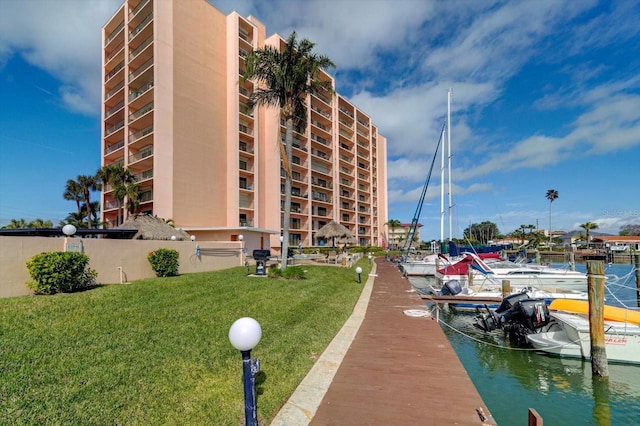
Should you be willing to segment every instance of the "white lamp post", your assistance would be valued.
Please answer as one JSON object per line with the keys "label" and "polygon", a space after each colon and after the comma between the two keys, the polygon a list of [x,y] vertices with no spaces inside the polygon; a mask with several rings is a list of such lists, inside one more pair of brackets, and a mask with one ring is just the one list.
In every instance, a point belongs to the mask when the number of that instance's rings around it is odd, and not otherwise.
{"label": "white lamp post", "polygon": [[356,269],[357,277],[357,282],[360,283],[361,283],[361,277],[362,269],[361,267],[357,267]]}
{"label": "white lamp post", "polygon": [[68,237],[69,237],[75,234],[77,230],[75,226],[71,224],[67,224],[62,228],[62,232]]}
{"label": "white lamp post", "polygon": [[177,239],[175,235],[172,235],[171,237],[171,241],[176,241],[176,239]]}
{"label": "white lamp post", "polygon": [[245,409],[245,426],[257,426],[257,413],[255,389],[255,376],[260,370],[260,364],[259,359],[252,359],[250,354],[252,349],[259,343],[262,333],[260,325],[255,319],[248,317],[244,317],[235,321],[232,325],[229,331],[229,340],[234,347],[241,352],[243,360],[243,378]]}
{"label": "white lamp post", "polygon": [[70,246],[74,246],[68,242],[68,238],[73,236],[76,232],[77,230],[75,226],[70,224],[66,224],[68,225],[63,226],[62,231],[65,235],[65,239],[64,243],[65,251],[79,251],[77,250]]}
{"label": "white lamp post", "polygon": [[244,244],[243,239],[244,241],[244,236],[241,234],[239,234],[238,237],[238,241],[242,242],[241,243],[241,253],[240,255],[241,265],[244,265],[243,257],[244,253]]}

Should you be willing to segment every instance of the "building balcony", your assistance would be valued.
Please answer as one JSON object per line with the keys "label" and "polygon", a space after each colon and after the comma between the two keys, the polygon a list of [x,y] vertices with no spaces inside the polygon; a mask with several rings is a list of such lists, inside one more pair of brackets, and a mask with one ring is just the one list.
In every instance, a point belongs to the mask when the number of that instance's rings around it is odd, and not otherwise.
{"label": "building balcony", "polygon": [[[153,19],[153,11],[148,14],[141,19],[136,19],[130,22],[130,27],[133,27],[128,36],[128,40],[131,41],[137,36],[141,34],[146,35],[144,38],[148,37],[152,31],[152,25],[149,25]],[[139,16],[143,14],[138,14]]]}
{"label": "building balcony", "polygon": [[[104,97],[105,103],[107,103],[113,99],[117,100],[120,96],[116,97],[115,95],[122,91],[124,87],[124,80],[120,80],[119,82],[111,87],[110,88],[108,84],[105,84],[105,93]],[[114,82],[116,81],[115,79]]]}
{"label": "building balcony", "polygon": [[153,102],[150,102],[134,112],[128,115],[128,122],[131,123],[140,118],[144,115],[152,111],[154,107],[154,106]]}
{"label": "building balcony", "polygon": [[138,46],[131,50],[129,54],[129,60],[131,61],[135,58],[149,46],[152,44],[153,40],[153,36],[150,36],[145,40]]}
{"label": "building balcony", "polygon": [[104,46],[105,44],[105,49],[109,49],[109,44],[113,41],[119,36],[123,34],[124,24],[124,22],[120,22],[117,27],[108,34],[105,39]]}
{"label": "building balcony", "polygon": [[131,164],[140,161],[153,155],[153,146],[149,146],[144,148],[138,152],[128,156],[128,164]]}
{"label": "building balcony", "polygon": [[136,89],[132,90],[128,96],[128,101],[131,102],[148,91],[152,89],[154,85],[154,81],[149,81],[140,87]]}
{"label": "building balcony", "polygon": [[134,23],[134,26],[136,21],[136,16],[147,16],[148,11],[151,7],[151,0],[141,0],[129,13],[129,21]]}
{"label": "building balcony", "polygon": [[124,140],[123,140],[118,141],[118,142],[107,145],[105,145],[104,151],[104,155],[106,156],[119,150],[123,148],[124,146]]}
{"label": "building balcony", "polygon": [[124,61],[122,61],[118,63],[106,74],[105,75],[105,82],[109,81],[111,79],[124,69]]}

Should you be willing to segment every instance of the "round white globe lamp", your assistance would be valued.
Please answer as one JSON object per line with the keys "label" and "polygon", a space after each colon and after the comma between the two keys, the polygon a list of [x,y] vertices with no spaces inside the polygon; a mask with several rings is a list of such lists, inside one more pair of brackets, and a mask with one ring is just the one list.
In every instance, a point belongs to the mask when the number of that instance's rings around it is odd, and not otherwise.
{"label": "round white globe lamp", "polygon": [[361,267],[357,267],[356,270],[358,283],[361,283],[361,279],[362,269]]}
{"label": "round white globe lamp", "polygon": [[255,390],[255,376],[260,370],[260,364],[258,359],[252,359],[250,355],[251,350],[260,342],[262,332],[260,325],[255,319],[248,317],[244,317],[235,321],[232,325],[229,331],[229,339],[231,343],[237,350],[241,351],[243,362],[243,381],[245,408],[245,426],[258,426]]}
{"label": "round white globe lamp", "polygon": [[62,229],[62,232],[67,236],[71,236],[75,234],[77,230],[75,226],[70,224],[66,224]]}

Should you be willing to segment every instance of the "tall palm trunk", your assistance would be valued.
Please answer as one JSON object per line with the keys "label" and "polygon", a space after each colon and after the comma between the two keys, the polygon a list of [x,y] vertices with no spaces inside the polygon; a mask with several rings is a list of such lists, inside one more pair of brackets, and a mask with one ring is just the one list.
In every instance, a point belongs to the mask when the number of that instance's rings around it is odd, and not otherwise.
{"label": "tall palm trunk", "polygon": [[289,229],[291,210],[291,200],[292,178],[291,168],[292,156],[293,126],[293,120],[290,116],[286,121],[285,146],[285,150],[286,156],[283,162],[283,167],[285,171],[285,195],[283,217],[283,235],[281,259],[281,269],[287,269],[287,258],[289,239]]}

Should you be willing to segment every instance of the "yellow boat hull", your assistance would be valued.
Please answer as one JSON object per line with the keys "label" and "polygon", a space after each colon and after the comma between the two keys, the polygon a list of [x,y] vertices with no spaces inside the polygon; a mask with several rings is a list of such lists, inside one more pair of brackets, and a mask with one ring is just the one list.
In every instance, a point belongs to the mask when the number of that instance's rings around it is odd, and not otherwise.
{"label": "yellow boat hull", "polygon": [[[637,311],[608,305],[604,305],[604,320],[613,321],[633,323],[634,324],[640,325],[640,311]],[[588,301],[567,299],[555,299],[550,303],[549,308],[551,310],[571,312],[583,314],[589,314],[589,305]]]}

